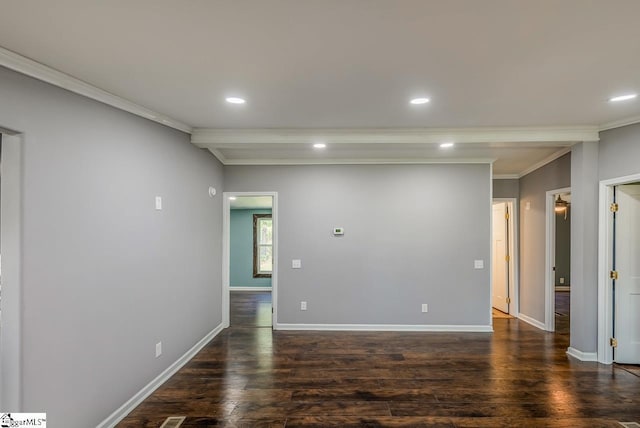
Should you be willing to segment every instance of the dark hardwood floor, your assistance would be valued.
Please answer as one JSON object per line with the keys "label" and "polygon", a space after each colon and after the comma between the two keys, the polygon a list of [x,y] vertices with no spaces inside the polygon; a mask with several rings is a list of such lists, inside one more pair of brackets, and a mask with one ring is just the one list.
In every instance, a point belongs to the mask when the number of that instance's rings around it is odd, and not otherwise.
{"label": "dark hardwood floor", "polygon": [[[167,416],[187,416],[182,427],[329,427],[620,427],[619,421],[640,421],[640,377],[616,367],[578,361],[567,356],[568,338],[568,320],[556,319],[558,334],[546,333],[516,319],[494,319],[495,333],[314,332],[273,331],[269,328],[255,328],[262,322],[250,321],[251,315],[245,312],[232,315],[242,321],[221,333],[191,361],[120,423],[119,428],[159,427]],[[232,297],[232,310],[253,311],[265,297],[244,295]]]}
{"label": "dark hardwood floor", "polygon": [[230,293],[230,327],[272,327],[272,316],[271,291],[261,292],[247,292],[243,291],[233,292]]}

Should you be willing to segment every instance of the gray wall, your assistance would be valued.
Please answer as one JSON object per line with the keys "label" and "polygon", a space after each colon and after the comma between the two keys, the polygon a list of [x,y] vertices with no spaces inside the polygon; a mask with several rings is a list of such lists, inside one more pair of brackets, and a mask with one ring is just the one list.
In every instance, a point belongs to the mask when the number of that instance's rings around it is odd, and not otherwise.
{"label": "gray wall", "polygon": [[572,174],[572,206],[573,210],[572,227],[572,256],[571,260],[572,278],[571,313],[571,347],[583,352],[597,352],[597,296],[598,280],[597,276],[598,246],[598,186],[600,180],[624,177],[630,175],[640,174],[640,123],[601,132],[599,143],[583,143],[573,147]]}
{"label": "gray wall", "polygon": [[492,198],[518,198],[520,190],[519,187],[519,179],[492,179],[493,191]]}
{"label": "gray wall", "polygon": [[[279,246],[278,301],[278,323],[329,324],[478,325],[490,325],[490,293],[489,289],[490,247],[490,165],[466,165],[261,166],[225,166],[225,191],[278,191],[278,242]],[[344,237],[333,237],[330,230],[337,226],[346,228]],[[484,259],[485,270],[474,270],[474,259]],[[302,259],[302,269],[291,269],[291,259]],[[429,303],[429,313],[421,313],[421,303]],[[308,311],[300,311],[300,303],[308,301]]]}
{"label": "gray wall", "polygon": [[572,278],[570,343],[572,348],[582,352],[596,352],[597,346],[597,285],[598,263],[597,255],[598,243],[598,142],[583,142],[572,147],[572,212],[571,235],[571,270]]}
{"label": "gray wall", "polygon": [[[546,203],[545,199],[547,191],[571,186],[571,154],[569,153],[519,179],[520,181],[520,254],[520,312],[544,324],[545,308],[545,218]],[[525,209],[528,202],[530,206],[529,210]]]}
{"label": "gray wall", "polygon": [[640,124],[636,124],[606,131],[600,133],[600,142],[598,146],[598,178],[602,180],[621,177],[640,173]]}
{"label": "gray wall", "polygon": [[[23,243],[23,409],[47,412],[50,425],[83,428],[97,425],[221,322],[221,231],[222,197],[209,198],[207,186],[223,187],[222,166],[209,154],[191,145],[187,135],[7,70],[0,67],[0,127],[24,132]],[[163,196],[164,210],[154,211],[154,196]],[[164,355],[155,359],[155,343],[162,340]]]}

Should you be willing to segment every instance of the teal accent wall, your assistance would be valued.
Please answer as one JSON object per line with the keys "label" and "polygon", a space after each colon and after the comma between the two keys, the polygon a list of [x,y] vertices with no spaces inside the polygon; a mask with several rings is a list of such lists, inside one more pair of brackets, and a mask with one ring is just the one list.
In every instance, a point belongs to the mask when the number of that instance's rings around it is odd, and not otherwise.
{"label": "teal accent wall", "polygon": [[272,214],[270,209],[255,210],[247,209],[241,209],[237,210],[231,210],[230,219],[230,287],[271,287],[271,278],[253,278],[253,214]]}

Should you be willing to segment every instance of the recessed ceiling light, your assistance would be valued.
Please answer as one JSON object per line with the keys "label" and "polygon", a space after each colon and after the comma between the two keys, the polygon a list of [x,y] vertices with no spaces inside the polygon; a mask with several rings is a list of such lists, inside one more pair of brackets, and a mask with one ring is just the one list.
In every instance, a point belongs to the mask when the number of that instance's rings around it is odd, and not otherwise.
{"label": "recessed ceiling light", "polygon": [[237,97],[228,97],[224,99],[229,103],[234,104],[243,104],[247,101],[245,99]]}
{"label": "recessed ceiling light", "polygon": [[229,200],[235,200],[238,199],[234,196],[231,196],[230,195]]}
{"label": "recessed ceiling light", "polygon": [[321,149],[326,148],[326,144],[324,143],[316,143],[312,146],[317,149]]}
{"label": "recessed ceiling light", "polygon": [[452,142],[445,142],[440,144],[440,148],[450,148],[454,146],[454,143]]}
{"label": "recessed ceiling light", "polygon": [[430,98],[420,97],[418,98],[414,98],[410,100],[410,103],[416,105],[425,104],[430,102]]}
{"label": "recessed ceiling light", "polygon": [[612,102],[616,102],[628,100],[633,99],[637,97],[637,94],[627,94],[623,95],[610,98],[609,101]]}

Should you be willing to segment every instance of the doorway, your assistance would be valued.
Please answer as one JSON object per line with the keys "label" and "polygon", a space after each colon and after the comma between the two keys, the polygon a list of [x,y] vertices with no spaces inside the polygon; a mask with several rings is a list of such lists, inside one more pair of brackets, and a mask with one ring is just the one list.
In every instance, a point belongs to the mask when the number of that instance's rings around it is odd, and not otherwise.
{"label": "doorway", "polygon": [[223,289],[222,304],[223,324],[225,328],[231,326],[276,327],[277,314],[277,192],[225,192],[223,206]]}
{"label": "doorway", "polygon": [[640,323],[640,266],[637,262],[640,258],[640,183],[616,185],[613,189],[613,203],[611,207],[613,243],[612,247],[611,286],[613,296],[612,303],[612,335],[613,361],[622,364],[640,364],[640,331],[637,327]]}
{"label": "doorway", "polygon": [[570,315],[570,261],[571,241],[570,237],[571,221],[571,188],[566,188],[546,191],[546,215],[545,300],[545,330],[553,332],[559,327],[558,333],[569,335]]}
{"label": "doorway", "polygon": [[517,276],[516,268],[517,264],[516,250],[517,246],[515,230],[516,226],[517,212],[515,214],[516,198],[493,199],[492,206],[492,301],[492,318],[501,318],[509,315],[517,317],[518,312],[517,301],[518,303],[516,282]]}

